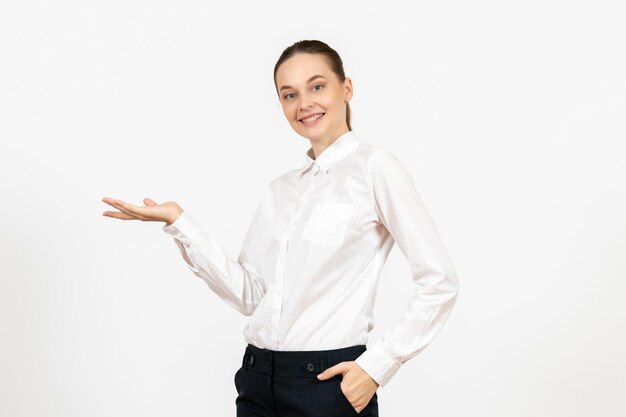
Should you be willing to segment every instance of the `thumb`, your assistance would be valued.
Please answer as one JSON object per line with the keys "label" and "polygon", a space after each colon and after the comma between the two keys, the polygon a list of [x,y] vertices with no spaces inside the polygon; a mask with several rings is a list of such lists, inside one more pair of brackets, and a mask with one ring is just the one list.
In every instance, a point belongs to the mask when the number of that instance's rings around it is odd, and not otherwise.
{"label": "thumb", "polygon": [[316,376],[320,380],[324,380],[330,378],[334,376],[342,373],[344,366],[340,363],[328,368],[321,373]]}
{"label": "thumb", "polygon": [[151,207],[157,205],[157,203],[151,199],[149,198],[145,198],[143,201],[145,205]]}

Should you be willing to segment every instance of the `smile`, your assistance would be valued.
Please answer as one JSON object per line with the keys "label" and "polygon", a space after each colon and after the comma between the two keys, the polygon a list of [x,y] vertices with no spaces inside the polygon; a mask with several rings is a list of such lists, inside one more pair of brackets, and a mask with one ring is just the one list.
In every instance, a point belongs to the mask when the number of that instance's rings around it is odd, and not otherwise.
{"label": "smile", "polygon": [[299,119],[298,121],[306,126],[311,126],[316,124],[325,114],[326,113],[318,113],[303,119]]}

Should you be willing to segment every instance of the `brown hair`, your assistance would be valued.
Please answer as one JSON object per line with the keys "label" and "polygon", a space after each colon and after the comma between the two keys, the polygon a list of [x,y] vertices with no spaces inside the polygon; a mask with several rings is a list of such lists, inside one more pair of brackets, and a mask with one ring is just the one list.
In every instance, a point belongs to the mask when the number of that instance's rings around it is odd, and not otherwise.
{"label": "brown hair", "polygon": [[[298,53],[322,54],[325,57],[331,69],[337,76],[340,82],[344,82],[346,77],[344,72],[343,63],[337,52],[324,42],[317,40],[300,40],[285,49],[282,53],[275,65],[274,70],[274,81],[275,87],[278,93],[278,87],[276,83],[276,74],[279,67],[286,60]],[[349,103],[347,101],[346,106],[346,121],[349,130],[352,130],[350,122],[351,114]]]}

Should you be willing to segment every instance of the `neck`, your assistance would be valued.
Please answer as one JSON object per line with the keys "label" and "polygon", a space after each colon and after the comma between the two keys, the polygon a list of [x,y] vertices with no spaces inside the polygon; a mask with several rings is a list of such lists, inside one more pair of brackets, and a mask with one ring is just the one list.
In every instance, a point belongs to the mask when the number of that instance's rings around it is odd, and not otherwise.
{"label": "neck", "polygon": [[309,151],[309,156],[313,159],[317,159],[317,156],[335,141],[336,139],[349,131],[348,127],[344,126],[343,128],[323,138],[312,140],[314,139],[310,139],[311,147],[312,151]]}

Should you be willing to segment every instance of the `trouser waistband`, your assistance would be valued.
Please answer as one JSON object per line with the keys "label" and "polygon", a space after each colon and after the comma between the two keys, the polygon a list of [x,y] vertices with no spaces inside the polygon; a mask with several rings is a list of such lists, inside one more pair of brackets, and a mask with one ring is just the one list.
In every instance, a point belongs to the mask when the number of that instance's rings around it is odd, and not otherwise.
{"label": "trouser waistband", "polygon": [[245,349],[242,363],[242,367],[247,370],[268,375],[290,377],[315,377],[326,369],[344,361],[353,361],[367,350],[365,345],[356,345],[342,348],[327,350],[303,351],[279,351],[260,348],[248,343]]}

